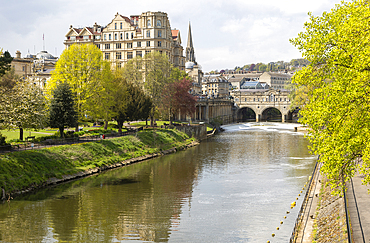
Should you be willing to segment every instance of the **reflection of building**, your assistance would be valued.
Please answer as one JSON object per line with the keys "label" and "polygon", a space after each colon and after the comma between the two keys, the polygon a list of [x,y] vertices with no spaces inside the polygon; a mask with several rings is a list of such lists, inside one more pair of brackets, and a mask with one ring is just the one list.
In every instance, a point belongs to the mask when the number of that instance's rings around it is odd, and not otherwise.
{"label": "reflection of building", "polygon": [[96,24],[92,27],[76,28],[71,27],[67,34],[64,43],[67,48],[74,43],[93,43],[102,51],[105,59],[110,61],[119,68],[129,60],[136,56],[143,56],[148,53],[155,51],[166,54],[173,65],[184,71],[185,65],[181,43],[180,33],[171,29],[170,23],[167,14],[162,12],[145,12],[140,15],[134,15],[129,18],[121,15],[117,13],[112,21],[105,27]]}
{"label": "reflection of building", "polygon": [[16,56],[13,60],[11,65],[15,70],[15,74],[36,84],[43,88],[47,81],[51,77],[51,73],[55,68],[55,64],[58,59],[53,56],[46,51],[42,51],[35,55],[28,54],[25,58],[21,58],[21,52],[17,51]]}
{"label": "reflection of building", "polygon": [[190,77],[192,78],[193,82],[192,93],[195,95],[200,95],[202,94],[201,85],[203,74],[201,66],[196,62],[195,58],[195,54],[192,37],[191,28],[190,24],[189,22],[188,38],[186,50],[186,58],[185,69],[189,76]]}

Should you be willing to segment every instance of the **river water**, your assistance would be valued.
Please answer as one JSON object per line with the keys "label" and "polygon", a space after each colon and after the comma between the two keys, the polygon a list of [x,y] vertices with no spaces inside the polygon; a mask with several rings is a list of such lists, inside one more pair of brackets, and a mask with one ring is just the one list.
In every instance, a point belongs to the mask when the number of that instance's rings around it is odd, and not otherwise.
{"label": "river water", "polygon": [[188,150],[165,156],[43,190],[0,204],[0,242],[164,242],[267,242],[288,242],[305,192],[301,194],[294,209],[290,209],[290,204],[295,201],[312,172],[316,158],[309,154],[307,147],[308,143],[302,134],[292,131],[297,124],[269,123],[246,123],[224,126],[226,131]]}

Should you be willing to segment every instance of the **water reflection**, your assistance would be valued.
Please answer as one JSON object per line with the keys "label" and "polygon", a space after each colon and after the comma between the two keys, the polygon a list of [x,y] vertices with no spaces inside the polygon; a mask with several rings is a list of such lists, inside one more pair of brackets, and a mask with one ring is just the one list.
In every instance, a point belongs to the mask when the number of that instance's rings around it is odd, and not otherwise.
{"label": "water reflection", "polygon": [[[11,201],[10,205],[4,204],[0,205],[0,242],[34,241],[39,242],[123,242],[134,240],[144,242],[262,242],[267,240],[282,218],[291,201],[293,201],[313,168],[314,158],[307,152],[307,142],[302,136],[292,132],[293,127],[284,125],[257,126],[251,123],[224,127],[226,131],[194,148],[188,150],[108,172],[48,189]],[[286,242],[290,235],[295,218],[294,213],[288,218],[275,240]]]}

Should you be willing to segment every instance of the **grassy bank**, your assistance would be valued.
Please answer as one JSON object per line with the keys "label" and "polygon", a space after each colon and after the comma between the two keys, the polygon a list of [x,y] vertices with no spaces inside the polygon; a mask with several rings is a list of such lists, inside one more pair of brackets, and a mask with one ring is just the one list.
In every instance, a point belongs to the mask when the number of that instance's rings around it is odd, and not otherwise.
{"label": "grassy bank", "polygon": [[150,130],[139,131],[136,136],[128,136],[94,142],[70,145],[66,145],[42,149],[16,152],[0,155],[0,187],[4,189],[7,193],[14,192],[27,188],[40,186],[48,179],[54,177],[60,178],[64,175],[72,174],[89,169],[117,163],[122,161],[128,159],[155,153],[175,147],[181,147],[191,143],[194,139],[176,130],[162,129]]}

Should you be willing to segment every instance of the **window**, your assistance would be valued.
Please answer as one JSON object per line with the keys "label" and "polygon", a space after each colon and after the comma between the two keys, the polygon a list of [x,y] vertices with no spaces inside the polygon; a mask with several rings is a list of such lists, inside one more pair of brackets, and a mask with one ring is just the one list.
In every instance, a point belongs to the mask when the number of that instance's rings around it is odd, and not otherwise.
{"label": "window", "polygon": [[100,49],[100,44],[96,44],[97,48]]}
{"label": "window", "polygon": [[127,59],[132,59],[133,57],[133,52],[127,52]]}
{"label": "window", "polygon": [[146,37],[150,37],[150,32],[149,29],[146,33]]}
{"label": "window", "polygon": [[117,43],[116,45],[116,49],[121,49],[121,43]]}
{"label": "window", "polygon": [[131,39],[135,38],[134,37],[133,33],[131,33]]}
{"label": "window", "polygon": [[150,47],[150,41],[146,41],[146,46],[149,47]]}
{"label": "window", "polygon": [[111,40],[111,34],[109,34],[109,40]]}
{"label": "window", "polygon": [[25,66],[22,66],[22,71],[25,71]]}
{"label": "window", "polygon": [[136,56],[138,56],[142,57],[142,51],[137,51],[136,54]]}
{"label": "window", "polygon": [[106,34],[104,34],[104,40],[106,40]]}
{"label": "window", "polygon": [[116,59],[121,59],[121,52],[117,52],[116,55]]}
{"label": "window", "polygon": [[158,30],[158,37],[162,37],[162,31],[160,30]]}
{"label": "window", "polygon": [[158,47],[161,47],[161,41],[158,41]]}
{"label": "window", "polygon": [[120,37],[121,41],[123,38],[123,34],[121,32]]}
{"label": "window", "polygon": [[105,49],[110,49],[110,44],[105,44]]}
{"label": "window", "polygon": [[132,48],[132,43],[127,43],[127,48]]}
{"label": "window", "polygon": [[115,23],[115,29],[117,29],[117,23]]}
{"label": "window", "polygon": [[128,34],[127,32],[126,35],[126,39],[129,39]]}
{"label": "window", "polygon": [[84,41],[85,40],[87,40],[91,37],[89,36],[83,36]]}
{"label": "window", "polygon": [[137,47],[141,47],[141,42],[137,42]]}
{"label": "window", "polygon": [[115,40],[117,40],[117,32],[115,35]]}
{"label": "window", "polygon": [[151,22],[149,18],[147,21],[147,27],[150,27],[151,26]]}
{"label": "window", "polygon": [[157,20],[157,27],[161,27],[161,20]]}
{"label": "window", "polygon": [[120,24],[120,29],[122,29],[122,21]]}
{"label": "window", "polygon": [[145,54],[149,54],[151,51],[150,50],[146,50],[145,53]]}
{"label": "window", "polygon": [[110,58],[110,53],[105,53],[105,60],[109,60]]}
{"label": "window", "polygon": [[120,68],[122,67],[122,63],[118,62],[120,63],[117,63],[117,68],[121,69]]}

